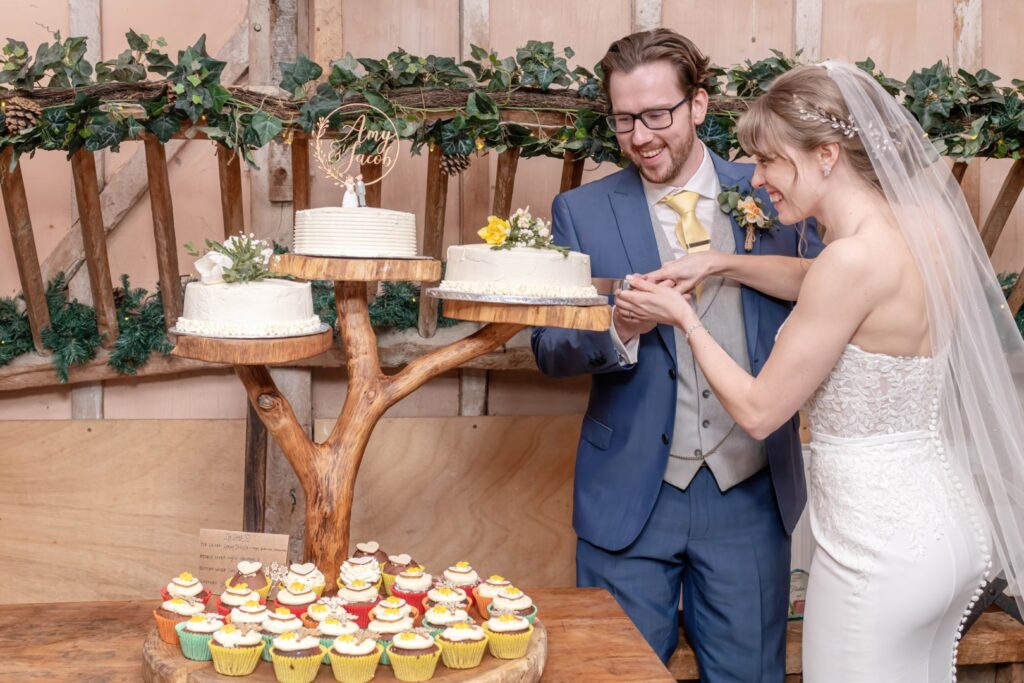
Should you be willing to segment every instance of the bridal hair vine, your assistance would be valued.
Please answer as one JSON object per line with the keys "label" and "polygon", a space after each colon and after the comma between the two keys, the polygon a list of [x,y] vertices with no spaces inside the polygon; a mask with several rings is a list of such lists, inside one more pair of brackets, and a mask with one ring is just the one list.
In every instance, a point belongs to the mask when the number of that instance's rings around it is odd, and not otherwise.
{"label": "bridal hair vine", "polygon": [[819,108],[814,108],[799,99],[794,95],[794,99],[799,106],[798,114],[800,119],[804,121],[811,121],[823,123],[836,130],[839,130],[846,138],[851,139],[857,135],[860,131],[858,127],[855,123],[852,116],[847,120],[828,113]]}

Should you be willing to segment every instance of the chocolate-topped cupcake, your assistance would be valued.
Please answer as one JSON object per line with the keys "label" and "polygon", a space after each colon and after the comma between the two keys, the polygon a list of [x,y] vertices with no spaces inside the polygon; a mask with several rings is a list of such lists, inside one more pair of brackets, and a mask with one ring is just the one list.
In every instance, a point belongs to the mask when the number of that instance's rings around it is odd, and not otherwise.
{"label": "chocolate-topped cupcake", "polygon": [[411,567],[423,567],[418,563],[409,555],[404,553],[397,555],[389,555],[383,565],[383,573],[396,576]]}
{"label": "chocolate-topped cupcake", "polygon": [[274,638],[269,649],[277,680],[287,683],[310,683],[316,678],[324,655],[327,651],[315,634],[305,629],[286,633]]}
{"label": "chocolate-topped cupcake", "polygon": [[391,644],[386,648],[396,679],[404,681],[425,681],[433,677],[437,662],[441,655],[441,650],[430,633],[423,629],[412,629],[395,635]]}
{"label": "chocolate-topped cupcake", "polygon": [[360,557],[369,556],[373,557],[378,563],[382,565],[388,561],[388,554],[381,548],[380,544],[375,541],[369,541],[356,544],[356,550],[353,554],[353,557]]}
{"label": "chocolate-topped cupcake", "polygon": [[262,563],[257,561],[242,561],[237,564],[237,569],[231,578],[227,580],[226,586],[234,586],[241,583],[246,583],[249,588],[255,591],[265,598],[270,588],[270,583],[269,578],[263,567]]}

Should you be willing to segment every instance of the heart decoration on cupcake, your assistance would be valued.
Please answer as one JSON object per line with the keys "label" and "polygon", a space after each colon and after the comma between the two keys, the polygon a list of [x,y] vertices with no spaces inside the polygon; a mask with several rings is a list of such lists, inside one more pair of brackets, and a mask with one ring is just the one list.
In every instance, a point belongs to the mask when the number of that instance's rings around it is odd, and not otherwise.
{"label": "heart decoration on cupcake", "polygon": [[392,562],[399,565],[408,565],[412,560],[411,555],[404,553],[396,555],[391,555],[388,559]]}
{"label": "heart decoration on cupcake", "polygon": [[256,573],[262,569],[262,563],[257,561],[242,561],[238,563],[237,568],[240,573],[246,575]]}
{"label": "heart decoration on cupcake", "polygon": [[317,569],[313,563],[306,563],[304,564],[292,564],[290,567],[291,571],[298,575],[303,576],[310,574]]}
{"label": "heart decoration on cupcake", "polygon": [[371,555],[375,553],[380,549],[380,545],[375,541],[366,542],[358,543],[356,545],[357,550]]}

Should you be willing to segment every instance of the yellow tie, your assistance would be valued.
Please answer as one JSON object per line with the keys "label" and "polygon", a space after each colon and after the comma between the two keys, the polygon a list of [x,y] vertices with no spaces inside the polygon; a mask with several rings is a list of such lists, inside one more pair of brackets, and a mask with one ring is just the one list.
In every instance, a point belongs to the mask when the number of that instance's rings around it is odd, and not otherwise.
{"label": "yellow tie", "polygon": [[[675,231],[681,245],[689,253],[708,251],[710,247],[710,236],[706,228],[699,220],[696,215],[696,205],[700,195],[692,191],[681,191],[666,196],[660,201],[666,204],[678,213],[680,217],[675,227]],[[695,298],[699,300],[703,286],[699,284],[695,289]]]}

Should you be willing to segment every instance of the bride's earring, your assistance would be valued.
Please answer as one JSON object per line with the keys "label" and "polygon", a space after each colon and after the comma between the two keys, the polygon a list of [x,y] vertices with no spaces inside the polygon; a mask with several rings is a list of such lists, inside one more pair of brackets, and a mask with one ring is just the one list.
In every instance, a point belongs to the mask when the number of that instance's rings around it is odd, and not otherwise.
{"label": "bride's earring", "polygon": [[822,166],[822,172],[824,177],[829,177],[832,170],[832,166],[830,164],[826,163]]}

